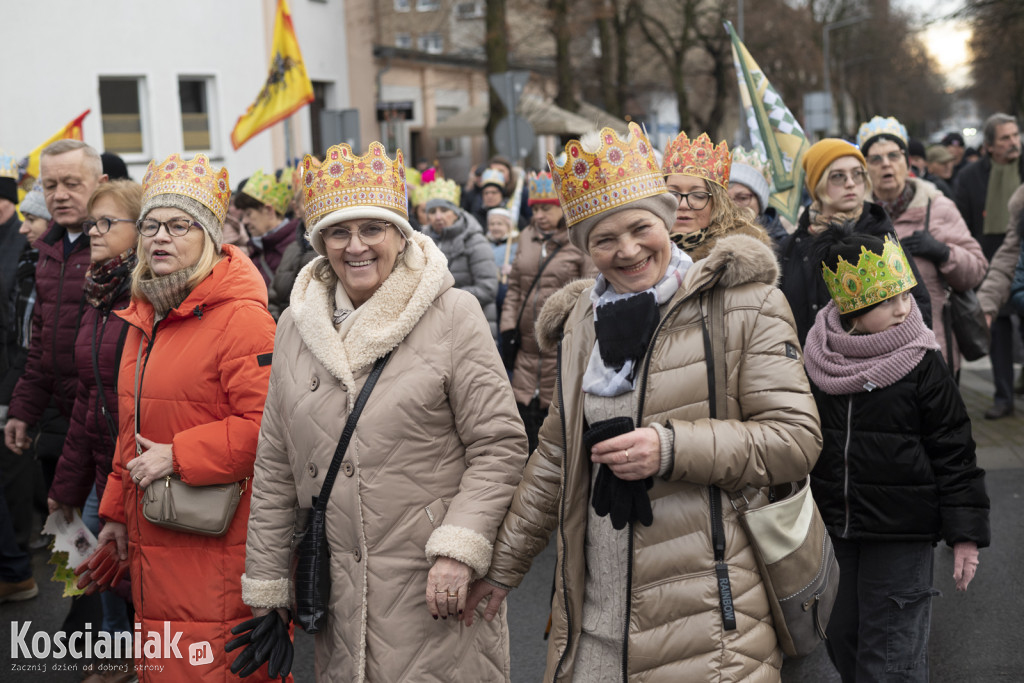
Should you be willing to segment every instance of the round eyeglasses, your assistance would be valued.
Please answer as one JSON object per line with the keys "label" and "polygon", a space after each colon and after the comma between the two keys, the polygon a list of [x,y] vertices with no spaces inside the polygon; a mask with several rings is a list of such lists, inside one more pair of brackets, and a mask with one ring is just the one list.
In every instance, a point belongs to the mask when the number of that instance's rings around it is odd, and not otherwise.
{"label": "round eyeglasses", "polygon": [[161,226],[165,227],[169,235],[173,237],[183,237],[193,228],[201,229],[202,226],[196,222],[188,219],[178,218],[167,221],[158,221],[151,219],[145,219],[139,220],[136,224],[138,231],[142,236],[149,237],[153,237],[157,235]]}
{"label": "round eyeglasses", "polygon": [[681,193],[671,189],[667,191],[681,204],[685,200],[686,204],[691,210],[698,211],[702,210],[707,206],[711,196],[707,191],[696,191],[688,193]]}
{"label": "round eyeglasses", "polygon": [[89,233],[94,226],[99,234],[105,234],[112,228],[114,223],[123,222],[135,224],[137,222],[130,219],[124,219],[104,217],[94,219],[88,219],[83,221],[82,228],[85,233]]}
{"label": "round eyeglasses", "polygon": [[[375,246],[384,240],[388,228],[393,226],[388,223],[370,223],[359,227],[356,231],[360,242],[367,246]],[[330,226],[323,230],[324,243],[330,248],[339,249],[347,247],[351,240],[353,231],[341,226]]]}

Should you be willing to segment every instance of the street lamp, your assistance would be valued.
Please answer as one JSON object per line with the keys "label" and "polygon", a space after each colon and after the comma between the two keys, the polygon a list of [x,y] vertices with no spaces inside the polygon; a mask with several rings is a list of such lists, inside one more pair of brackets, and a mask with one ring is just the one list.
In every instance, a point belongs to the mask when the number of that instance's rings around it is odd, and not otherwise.
{"label": "street lamp", "polygon": [[829,57],[830,47],[830,32],[835,29],[841,28],[866,21],[872,18],[870,14],[866,14],[823,24],[823,54],[824,88],[827,103],[826,126],[825,131],[827,136],[832,129],[832,118],[833,104],[830,77],[830,61]]}

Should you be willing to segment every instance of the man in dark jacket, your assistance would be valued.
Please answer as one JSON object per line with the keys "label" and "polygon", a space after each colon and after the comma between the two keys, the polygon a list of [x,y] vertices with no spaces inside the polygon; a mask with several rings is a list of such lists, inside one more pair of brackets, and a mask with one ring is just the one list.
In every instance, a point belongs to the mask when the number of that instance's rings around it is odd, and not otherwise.
{"label": "man in dark jacket", "polygon": [[[957,206],[972,234],[978,241],[986,258],[990,261],[1002,242],[1009,226],[1009,199],[1024,179],[1024,161],[1018,124],[1015,118],[1006,114],[994,114],[987,119],[983,128],[984,146],[988,154],[978,161],[964,168],[955,178],[954,194]],[[992,323],[990,353],[995,388],[993,405],[985,414],[985,419],[999,419],[1013,414],[1014,402],[1013,333],[1009,310],[1004,308]]]}
{"label": "man in dark jacket", "polygon": [[[37,454],[44,463],[44,472],[50,479],[61,450],[74,399],[77,376],[72,356],[82,302],[84,277],[90,262],[89,237],[82,232],[82,223],[87,216],[87,201],[98,184],[106,181],[99,154],[83,142],[74,140],[60,140],[43,149],[40,159],[40,179],[47,207],[52,217],[51,228],[35,243],[40,253],[36,271],[36,302],[32,315],[31,340],[24,373],[16,385],[11,399],[5,433],[5,445],[15,453],[23,453],[32,443],[30,428],[37,428],[40,432],[36,440]],[[52,458],[47,467],[47,455]]]}

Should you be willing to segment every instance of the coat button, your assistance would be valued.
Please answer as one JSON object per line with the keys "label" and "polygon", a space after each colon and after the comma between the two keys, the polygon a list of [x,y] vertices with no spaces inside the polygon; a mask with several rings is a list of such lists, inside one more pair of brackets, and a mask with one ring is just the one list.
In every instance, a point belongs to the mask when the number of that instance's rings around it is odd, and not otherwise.
{"label": "coat button", "polygon": [[342,465],[342,470],[343,474],[347,477],[351,477],[354,472],[354,468],[352,464],[348,462],[344,462]]}
{"label": "coat button", "polygon": [[310,382],[310,391],[316,391],[318,388],[320,383],[318,377],[314,375]]}
{"label": "coat button", "polygon": [[356,562],[360,562],[361,560],[361,553],[360,549],[356,548],[353,552],[354,558]]}
{"label": "coat button", "polygon": [[811,306],[812,310],[818,310],[819,306],[816,304],[814,304]]}
{"label": "coat button", "polygon": [[310,463],[307,469],[310,476],[316,478],[318,471],[317,467],[315,463]]}

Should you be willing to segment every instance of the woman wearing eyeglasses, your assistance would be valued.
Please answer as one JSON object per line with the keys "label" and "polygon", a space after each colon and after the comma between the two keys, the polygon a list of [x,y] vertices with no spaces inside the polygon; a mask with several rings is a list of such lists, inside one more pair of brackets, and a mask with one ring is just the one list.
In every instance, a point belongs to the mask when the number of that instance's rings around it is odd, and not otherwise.
{"label": "woman wearing eyeglasses", "polygon": [[[100,546],[113,543],[119,560],[128,562],[136,622],[141,633],[180,634],[181,658],[156,656],[145,646],[135,664],[140,681],[193,681],[200,671],[205,681],[234,679],[224,647],[230,628],[252,616],[242,600],[237,578],[244,572],[245,544],[256,446],[267,390],[275,325],[267,310],[267,290],[256,267],[237,247],[222,243],[222,227],[230,195],[226,170],[213,168],[203,154],[186,161],[175,154],[160,163],[151,162],[144,178],[141,211],[137,212],[138,263],[131,276],[131,304],[118,314],[127,325],[117,382],[119,431],[118,448],[98,512],[106,522],[99,536]],[[164,486],[169,475],[176,475],[188,486],[237,485],[242,495],[225,534],[216,537],[176,530],[148,521],[141,512],[147,488]],[[186,645],[207,641],[213,661],[198,668],[192,665]],[[120,234],[129,224],[119,220],[108,233]],[[265,667],[255,679],[270,680]]]}
{"label": "woman wearing eyeglasses", "polygon": [[[93,534],[100,534],[98,508],[111,470],[117,435],[117,376],[127,323],[113,313],[127,307],[130,301],[131,273],[137,262],[135,247],[137,239],[135,223],[142,205],[142,187],[129,179],[99,184],[87,203],[88,218],[82,225],[90,240],[91,264],[85,275],[84,299],[80,312],[74,355],[77,371],[77,388],[68,432],[48,495],[48,506],[51,513],[60,508],[69,522],[75,508],[81,508],[83,521]],[[125,602],[126,592],[122,596],[106,593],[101,596],[103,613],[102,632],[132,631]],[[131,661],[115,663],[126,674],[131,674]]]}
{"label": "woman wearing eyeglasses", "polygon": [[752,223],[747,215],[731,200],[728,192],[731,162],[731,156],[724,140],[714,147],[709,137],[703,133],[692,141],[682,132],[666,147],[662,169],[668,191],[678,202],[674,224],[671,229],[671,239],[695,261],[705,258],[722,237],[741,234],[753,237],[771,247],[771,241],[764,229]]}
{"label": "woman wearing eyeglasses", "polygon": [[[461,624],[469,583],[488,571],[494,539],[527,459],[527,442],[508,379],[475,296],[457,287],[441,250],[428,235],[414,231],[408,220],[404,162],[400,151],[391,160],[380,143],[372,142],[366,155],[355,155],[347,144],[331,147],[319,170],[304,162],[305,215],[311,245],[319,255],[299,273],[277,331],[274,363],[257,456],[242,597],[261,621],[278,614],[287,621],[292,600],[292,536],[317,497],[326,496],[326,529],[331,581],[325,623],[315,636],[317,681],[509,681],[509,643],[504,615],[479,630]],[[321,493],[343,431],[377,359],[388,357],[360,413],[329,493]]]}
{"label": "woman wearing eyeglasses", "polygon": [[[797,327],[799,339],[802,345],[819,312],[831,300],[820,273],[820,259],[812,255],[815,238],[832,226],[851,226],[854,232],[880,236],[894,234],[893,226],[884,209],[871,201],[871,181],[868,175],[865,160],[858,148],[842,139],[826,138],[812,145],[805,153],[802,160],[806,186],[813,202],[800,216],[796,230],[781,242],[778,249],[781,275],[779,285],[789,302]],[[910,264],[918,283],[911,291],[927,326],[931,325],[931,305],[929,295],[917,266],[912,259]]]}

